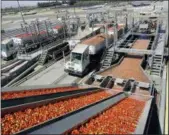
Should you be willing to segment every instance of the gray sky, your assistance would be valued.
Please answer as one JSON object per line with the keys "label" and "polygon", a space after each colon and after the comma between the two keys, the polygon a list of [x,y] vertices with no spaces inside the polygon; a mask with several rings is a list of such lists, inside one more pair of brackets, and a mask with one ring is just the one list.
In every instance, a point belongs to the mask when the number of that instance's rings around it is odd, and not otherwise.
{"label": "gray sky", "polygon": [[[18,6],[17,1],[1,1],[2,3],[2,8],[9,7],[13,6],[11,7],[17,7]],[[23,1],[19,1],[20,5],[23,6],[33,6],[37,5],[38,2],[46,2],[44,1],[25,1],[21,0]]]}

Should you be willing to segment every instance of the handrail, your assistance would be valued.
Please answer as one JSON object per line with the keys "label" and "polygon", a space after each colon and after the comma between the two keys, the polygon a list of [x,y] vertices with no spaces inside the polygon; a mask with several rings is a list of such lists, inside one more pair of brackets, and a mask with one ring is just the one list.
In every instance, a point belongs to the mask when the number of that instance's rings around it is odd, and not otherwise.
{"label": "handrail", "polygon": [[153,54],[153,51],[151,50],[143,50],[137,49],[133,49],[129,48],[131,49],[121,48],[115,48],[115,52],[128,53],[132,53],[141,54],[145,55],[143,54],[149,54],[149,55]]}

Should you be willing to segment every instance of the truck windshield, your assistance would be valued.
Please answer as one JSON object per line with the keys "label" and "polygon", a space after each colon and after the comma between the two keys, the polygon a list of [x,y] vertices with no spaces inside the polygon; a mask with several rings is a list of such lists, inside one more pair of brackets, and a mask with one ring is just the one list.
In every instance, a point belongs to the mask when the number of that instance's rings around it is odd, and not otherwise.
{"label": "truck windshield", "polygon": [[5,52],[9,50],[8,49],[7,45],[3,44],[1,44],[1,50]]}
{"label": "truck windshield", "polygon": [[79,63],[81,60],[81,54],[79,53],[72,53],[71,61],[77,63]]}

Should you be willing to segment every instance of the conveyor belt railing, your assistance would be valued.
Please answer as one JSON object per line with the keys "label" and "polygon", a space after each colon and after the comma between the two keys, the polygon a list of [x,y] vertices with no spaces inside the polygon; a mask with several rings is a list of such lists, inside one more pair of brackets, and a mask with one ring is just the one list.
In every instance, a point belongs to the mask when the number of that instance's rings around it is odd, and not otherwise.
{"label": "conveyor belt railing", "polygon": [[111,76],[107,76],[107,78],[106,76],[100,84],[100,87],[104,87],[105,88],[106,87],[108,83],[112,78]]}
{"label": "conveyor belt railing", "polygon": [[137,33],[133,32],[132,35],[139,36],[155,36],[157,34],[155,33],[149,34],[141,33]]}
{"label": "conveyor belt railing", "polygon": [[[111,96],[112,97],[107,98],[89,105],[88,105],[73,112],[65,115],[61,118],[56,119],[55,122],[51,123],[51,122],[47,125],[43,127],[42,126],[44,125],[39,125],[42,127],[39,129],[35,129],[34,131],[28,132],[31,134],[37,134],[48,133],[44,131],[49,131],[51,135],[52,134],[61,134],[69,129],[91,117],[97,114],[104,109],[110,106],[110,104],[114,104],[118,102],[124,98],[125,98],[125,94],[121,93],[119,93],[119,94]],[[55,128],[52,127],[57,127],[57,129]]]}
{"label": "conveyor belt railing", "polygon": [[148,55],[152,55],[153,53],[153,51],[151,50],[146,50],[134,49],[120,48],[115,48],[115,52],[124,53],[130,53],[139,55],[143,55],[147,54]]}
{"label": "conveyor belt railing", "polygon": [[[4,108],[14,106],[16,106],[28,103],[39,101],[48,99],[57,98],[64,96],[68,96],[79,93],[84,93],[97,90],[100,88],[77,88],[77,90],[71,90],[63,92],[58,92],[49,94],[37,95],[24,97],[11,99],[3,100],[1,100],[1,107]],[[32,91],[34,91],[33,89]]]}
{"label": "conveyor belt railing", "polygon": [[127,81],[124,86],[124,89],[123,90],[127,92],[131,92],[132,84],[131,85],[132,80],[127,80]]}
{"label": "conveyor belt railing", "polygon": [[117,47],[123,43],[127,38],[130,34],[131,36],[131,33],[132,29],[130,29],[122,38],[117,41],[117,46],[116,44]]}
{"label": "conveyor belt railing", "polygon": [[[147,101],[145,105],[145,107],[139,120],[138,125],[136,128],[135,132],[133,133],[136,134],[148,134],[148,130],[151,128],[150,125],[150,121],[152,121],[152,118],[153,108],[154,110],[153,106],[155,105],[154,102],[154,98],[152,97],[149,98],[151,99]],[[156,128],[158,128],[157,126]]]}

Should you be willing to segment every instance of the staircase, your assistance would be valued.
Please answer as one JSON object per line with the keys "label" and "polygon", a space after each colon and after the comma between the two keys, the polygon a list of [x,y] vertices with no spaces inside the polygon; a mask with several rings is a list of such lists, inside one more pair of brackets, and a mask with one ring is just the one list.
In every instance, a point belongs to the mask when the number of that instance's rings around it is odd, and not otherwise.
{"label": "staircase", "polygon": [[38,65],[43,65],[46,61],[47,56],[48,52],[49,51],[45,51],[43,52],[42,53],[40,57],[38,62],[40,64]]}
{"label": "staircase", "polygon": [[102,70],[106,69],[107,68],[111,65],[113,56],[114,55],[114,51],[112,51],[108,50],[105,55],[104,58],[103,63],[101,69]]}
{"label": "staircase", "polygon": [[161,76],[162,63],[163,57],[160,55],[155,55],[153,59],[152,66],[150,74],[152,75]]}

